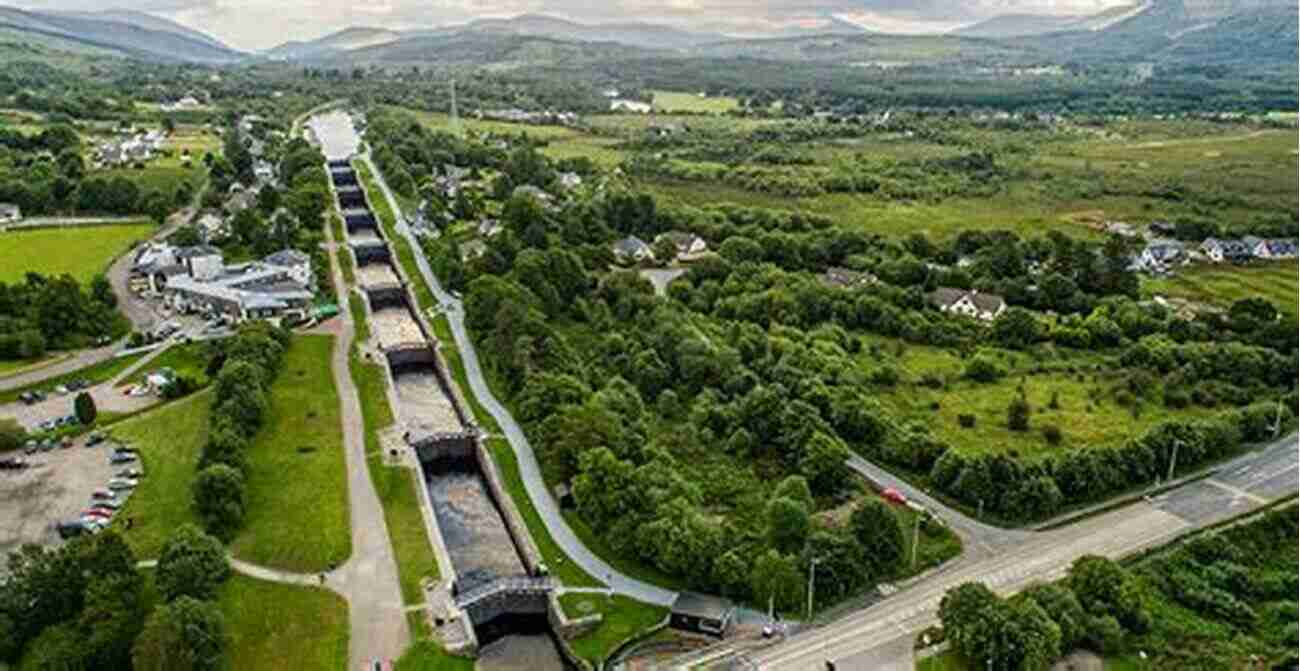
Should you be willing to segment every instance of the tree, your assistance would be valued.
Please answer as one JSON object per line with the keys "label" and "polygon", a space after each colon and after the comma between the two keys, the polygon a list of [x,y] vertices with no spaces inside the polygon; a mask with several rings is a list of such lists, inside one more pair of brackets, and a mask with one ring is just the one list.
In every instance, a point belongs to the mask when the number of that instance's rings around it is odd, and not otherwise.
{"label": "tree", "polygon": [[877,573],[887,573],[896,568],[904,558],[906,543],[903,531],[891,507],[878,499],[871,499],[864,502],[854,510],[850,517],[849,526],[855,539],[861,547],[866,562],[874,567]]}
{"label": "tree", "polygon": [[1068,576],[1068,583],[1086,612],[1097,614],[1107,614],[1115,617],[1124,628],[1135,633],[1143,633],[1149,628],[1151,615],[1137,580],[1125,569],[1109,559],[1093,555],[1086,555],[1078,559],[1071,565]]}
{"label": "tree", "polygon": [[771,500],[768,504],[766,513],[769,542],[779,551],[785,554],[797,554],[802,550],[810,528],[809,512],[802,504],[790,499],[781,497]]}
{"label": "tree", "polygon": [[74,411],[79,422],[84,426],[88,426],[93,424],[97,416],[97,408],[94,400],[90,393],[84,391],[79,393],[74,400]]}
{"label": "tree", "polygon": [[995,341],[1006,347],[1016,349],[1022,349],[1041,340],[1045,334],[1045,329],[1034,314],[1028,310],[1018,307],[1013,307],[1004,311],[993,323],[992,336]]}
{"label": "tree", "polygon": [[134,645],[132,655],[133,666],[136,671],[216,671],[224,667],[225,641],[224,619],[218,606],[213,601],[202,601],[182,595],[177,600],[157,607],[149,618]]}
{"label": "tree", "polygon": [[0,454],[17,449],[23,445],[27,438],[27,432],[15,419],[4,418],[0,420]]}
{"label": "tree", "polygon": [[947,638],[961,655],[972,661],[986,660],[989,667],[1018,671],[1046,671],[1061,653],[1061,631],[1035,601],[1028,598],[1004,601],[981,583],[966,583],[948,591],[940,602],[940,618]]}
{"label": "tree", "polygon": [[991,352],[980,350],[967,362],[964,372],[965,377],[974,381],[987,383],[995,381],[1006,375],[1006,369]]}
{"label": "tree", "polygon": [[230,575],[230,569],[222,544],[218,539],[203,532],[194,525],[186,524],[174,531],[164,543],[159,557],[156,574],[156,583],[159,591],[165,600],[172,601],[181,596],[188,596],[200,599],[214,599],[219,587]]}
{"label": "tree", "polygon": [[167,217],[170,213],[173,205],[172,199],[167,198],[161,191],[154,189],[145,194],[141,201],[141,210],[156,223],[160,225],[165,223]]}
{"label": "tree", "polygon": [[1061,646],[1063,650],[1070,650],[1084,642],[1087,633],[1088,617],[1075,595],[1070,589],[1055,583],[1034,585],[1022,593],[1021,597],[1031,599],[1040,606],[1050,619],[1057,624],[1061,633]]}
{"label": "tree", "polygon": [[799,461],[799,472],[805,476],[811,489],[818,494],[827,495],[840,490],[847,480],[848,471],[845,463],[849,456],[849,451],[842,441],[821,431],[816,431],[806,445],[803,456]]}
{"label": "tree", "polygon": [[779,483],[773,493],[773,498],[786,498],[800,504],[809,514],[815,510],[815,505],[811,491],[805,478],[799,475],[789,475]]}
{"label": "tree", "polygon": [[1007,424],[1009,429],[1015,431],[1027,431],[1029,427],[1030,414],[1031,410],[1028,402],[1023,395],[1018,394],[1009,404],[1007,412]]}
{"label": "tree", "polygon": [[118,669],[129,668],[132,645],[140,631],[147,613],[142,578],[135,570],[128,573],[116,573],[103,576],[89,582],[86,588],[85,605],[79,617],[79,628],[84,634],[83,640],[89,668],[98,669]]}
{"label": "tree", "polygon": [[224,464],[215,464],[205,468],[198,473],[194,486],[194,503],[206,531],[219,539],[229,540],[240,527],[244,513],[244,481],[242,475],[233,468]]}
{"label": "tree", "polygon": [[774,549],[770,549],[754,562],[750,575],[750,584],[752,593],[756,600],[773,604],[777,609],[792,610],[799,608],[804,592],[804,579],[791,557],[784,556]]}

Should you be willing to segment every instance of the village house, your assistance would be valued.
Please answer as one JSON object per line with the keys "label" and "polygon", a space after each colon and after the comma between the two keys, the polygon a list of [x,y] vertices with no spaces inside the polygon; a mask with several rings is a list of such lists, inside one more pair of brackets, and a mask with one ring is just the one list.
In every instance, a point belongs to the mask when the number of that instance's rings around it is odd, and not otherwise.
{"label": "village house", "polygon": [[849,289],[872,285],[878,281],[877,277],[870,273],[861,272],[839,267],[831,267],[818,277],[824,285],[832,288],[843,289]]}
{"label": "village house", "polygon": [[1235,262],[1241,262],[1251,258],[1250,250],[1244,243],[1238,240],[1224,240],[1213,238],[1208,238],[1200,245],[1199,249],[1206,259],[1212,262],[1218,263],[1226,261]]}
{"label": "village house", "polygon": [[579,174],[572,172],[561,172],[558,176],[558,180],[561,187],[567,190],[571,190],[581,185],[583,181]]}
{"label": "village house", "polygon": [[1175,265],[1185,265],[1190,260],[1182,243],[1175,240],[1162,239],[1153,241],[1146,246],[1138,257],[1134,258],[1130,265],[1131,269],[1152,273],[1166,273]]}
{"label": "village house", "polygon": [[200,237],[207,245],[224,239],[230,235],[230,228],[226,221],[220,216],[213,212],[206,212],[196,220],[195,225]]}
{"label": "village house", "polygon": [[21,221],[22,217],[21,210],[18,205],[10,203],[0,203],[0,224],[11,223],[15,223]]}
{"label": "village house", "polygon": [[503,229],[502,223],[495,219],[486,218],[479,221],[477,228],[477,232],[479,236],[485,238],[492,237],[500,233]]}
{"label": "village house", "polygon": [[708,245],[702,238],[694,234],[676,231],[656,235],[655,242],[666,239],[673,243],[679,260],[687,261],[696,259],[708,251]]}
{"label": "village house", "polygon": [[943,312],[979,319],[983,321],[992,321],[1002,314],[1006,309],[1006,302],[1001,296],[970,290],[941,287],[927,295],[927,299],[935,306]]}
{"label": "village house", "polygon": [[630,236],[616,241],[612,245],[612,251],[617,261],[624,263],[638,262],[649,259],[654,259],[650,246],[642,240],[634,236]]}
{"label": "village house", "polygon": [[462,261],[467,262],[482,256],[487,252],[487,244],[481,240],[470,240],[460,244],[460,250]]}

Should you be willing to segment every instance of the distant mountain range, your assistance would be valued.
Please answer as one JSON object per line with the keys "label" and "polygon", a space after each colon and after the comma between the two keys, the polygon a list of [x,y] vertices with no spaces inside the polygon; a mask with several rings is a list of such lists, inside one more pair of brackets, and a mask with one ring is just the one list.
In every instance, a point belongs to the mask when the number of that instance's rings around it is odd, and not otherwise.
{"label": "distant mountain range", "polygon": [[43,37],[52,37],[102,49],[125,56],[155,61],[227,64],[243,60],[247,55],[230,48],[214,38],[176,23],[147,14],[125,10],[83,13],[58,13],[29,11],[0,6],[0,26],[20,34],[25,33]]}
{"label": "distant mountain range", "polygon": [[809,61],[890,67],[901,64],[948,63],[1017,64],[1039,62],[1121,63],[1125,62],[1295,66],[1297,26],[1295,0],[1139,0],[1089,16],[1049,16],[1020,13],[1005,14],[940,35],[906,36],[871,32],[852,22],[831,17],[817,26],[787,29],[758,37],[740,37],[715,30],[688,30],[645,22],[585,23],[539,14],[528,14],[506,19],[481,19],[457,25],[415,30],[395,30],[382,27],[351,27],[315,40],[289,42],[258,54],[243,53],[202,32],[150,14],[128,10],[69,13],[37,12],[0,7],[0,27],[6,40],[26,33],[81,44],[121,55],[151,60],[226,64],[264,58],[345,66],[352,64],[419,64],[426,63],[540,65],[561,62],[568,64],[650,58],[749,58],[782,61]]}

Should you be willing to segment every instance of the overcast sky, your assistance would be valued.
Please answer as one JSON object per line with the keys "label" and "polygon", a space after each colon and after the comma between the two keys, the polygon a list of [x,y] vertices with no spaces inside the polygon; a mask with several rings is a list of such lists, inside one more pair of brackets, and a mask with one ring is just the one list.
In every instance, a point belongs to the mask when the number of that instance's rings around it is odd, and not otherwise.
{"label": "overcast sky", "polygon": [[121,8],[149,11],[211,34],[239,49],[264,49],[289,40],[309,40],[350,25],[402,28],[431,27],[483,17],[505,17],[525,13],[543,13],[588,22],[637,20],[740,34],[758,34],[793,26],[815,27],[833,17],[849,20],[871,29],[890,32],[941,32],[1002,13],[1089,14],[1134,0],[8,0],[24,8],[82,10]]}

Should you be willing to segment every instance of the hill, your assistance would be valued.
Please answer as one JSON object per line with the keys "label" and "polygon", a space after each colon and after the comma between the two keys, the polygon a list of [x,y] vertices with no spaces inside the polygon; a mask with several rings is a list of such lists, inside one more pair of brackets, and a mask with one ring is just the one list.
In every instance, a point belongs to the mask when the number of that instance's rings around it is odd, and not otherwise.
{"label": "hill", "polygon": [[611,42],[578,42],[523,35],[463,31],[446,35],[426,35],[406,36],[393,42],[345,51],[337,51],[320,59],[323,63],[337,65],[376,65],[385,66],[432,65],[445,66],[478,65],[502,68],[564,64],[571,65],[612,61],[639,57],[654,53]]}
{"label": "hill", "polygon": [[221,49],[230,49],[227,45],[211,35],[167,19],[143,12],[124,9],[112,9],[107,10],[88,12],[54,12],[64,15],[94,20],[124,23],[151,30],[169,32],[188,37]]}
{"label": "hill", "polygon": [[245,56],[205,36],[201,38],[169,29],[146,27],[139,21],[129,22],[120,18],[102,18],[83,15],[34,12],[0,6],[0,26],[16,32],[60,39],[103,49],[126,56],[156,61],[226,64],[242,60]]}
{"label": "hill", "polygon": [[360,27],[350,27],[311,41],[290,41],[263,52],[268,58],[290,60],[306,60],[330,56],[338,53],[371,46],[393,42],[405,36],[401,32],[382,28]]}

